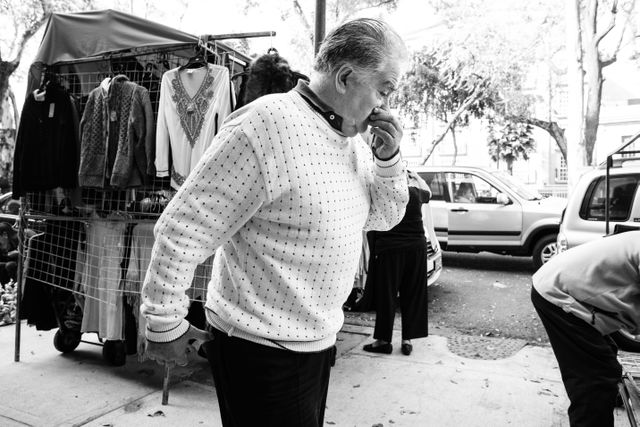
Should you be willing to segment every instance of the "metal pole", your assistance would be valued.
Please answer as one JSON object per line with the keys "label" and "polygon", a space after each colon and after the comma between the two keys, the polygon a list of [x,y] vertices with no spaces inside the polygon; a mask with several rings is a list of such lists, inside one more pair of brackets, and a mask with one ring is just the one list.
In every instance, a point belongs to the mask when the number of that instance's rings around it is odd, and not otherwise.
{"label": "metal pole", "polygon": [[326,8],[326,0],[316,0],[315,26],[314,47],[314,55],[317,54],[321,43],[325,35]]}
{"label": "metal pole", "polygon": [[613,163],[613,155],[608,155],[606,162],[605,188],[605,207],[604,211],[605,215],[605,235],[609,235],[610,227],[610,194],[609,196],[610,188],[610,169]]}
{"label": "metal pole", "polygon": [[25,279],[23,275],[24,257],[25,248],[24,239],[25,237],[24,232],[26,220],[24,213],[25,200],[21,196],[20,201],[20,206],[18,222],[18,251],[19,255],[18,260],[16,288],[16,301],[15,324],[14,357],[14,362],[20,362],[20,356],[21,334],[20,308],[21,304],[23,283]]}
{"label": "metal pole", "polygon": [[165,361],[164,366],[163,388],[162,397],[162,405],[168,405],[169,391],[170,370],[170,366],[168,362]]}

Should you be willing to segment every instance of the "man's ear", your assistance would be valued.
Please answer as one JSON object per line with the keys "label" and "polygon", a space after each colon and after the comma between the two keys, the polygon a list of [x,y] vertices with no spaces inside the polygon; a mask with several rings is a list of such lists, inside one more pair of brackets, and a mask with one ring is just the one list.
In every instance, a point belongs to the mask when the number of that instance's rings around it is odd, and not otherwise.
{"label": "man's ear", "polygon": [[335,78],[335,83],[337,92],[341,94],[345,94],[347,90],[348,85],[352,84],[354,77],[353,70],[349,64],[345,64],[340,67],[336,73]]}

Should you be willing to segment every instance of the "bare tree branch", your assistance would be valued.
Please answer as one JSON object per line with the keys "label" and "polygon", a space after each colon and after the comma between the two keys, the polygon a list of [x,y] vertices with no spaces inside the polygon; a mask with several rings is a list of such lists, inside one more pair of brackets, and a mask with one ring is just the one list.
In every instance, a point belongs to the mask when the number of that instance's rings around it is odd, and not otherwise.
{"label": "bare tree branch", "polygon": [[549,121],[541,120],[536,118],[514,117],[515,120],[524,122],[537,127],[544,130],[550,134],[554,139],[566,162],[567,158],[567,145],[566,138],[564,134],[564,130],[554,121]]}
{"label": "bare tree branch", "polygon": [[[614,0],[611,11],[611,19],[607,27],[603,31],[596,35],[594,41],[597,47],[601,41],[615,26],[617,14],[617,0]],[[597,0],[591,0],[596,2],[596,13],[597,11]]]}
{"label": "bare tree branch", "polygon": [[19,65],[24,49],[27,43],[30,39],[40,28],[49,18],[52,11],[52,6],[50,1],[43,0],[40,2],[42,9],[42,14],[40,18],[34,22],[31,26],[27,27],[17,43],[17,50],[14,59],[10,62],[15,63],[16,67]]}
{"label": "bare tree branch", "polygon": [[481,85],[477,85],[475,89],[465,101],[454,113],[449,120],[445,129],[439,136],[435,138],[432,142],[431,148],[429,152],[425,157],[422,162],[423,166],[427,162],[430,157],[437,146],[445,137],[454,126],[459,117],[476,101],[480,98],[481,94],[482,94]]}
{"label": "bare tree branch", "polygon": [[620,48],[627,26],[630,21],[630,16],[629,13],[626,17],[625,22],[620,33],[617,41],[615,46],[612,51],[612,53],[609,57],[601,59],[602,69],[611,64],[617,61],[617,53],[619,52]]}
{"label": "bare tree branch", "polygon": [[617,60],[617,53],[618,52],[612,54],[612,55],[605,59],[602,59],[600,60],[601,68],[604,68],[616,62]]}
{"label": "bare tree branch", "polygon": [[293,7],[296,13],[299,17],[306,31],[310,38],[312,46],[314,42],[314,30],[311,26],[304,13],[303,9],[300,4],[298,0],[293,0]]}

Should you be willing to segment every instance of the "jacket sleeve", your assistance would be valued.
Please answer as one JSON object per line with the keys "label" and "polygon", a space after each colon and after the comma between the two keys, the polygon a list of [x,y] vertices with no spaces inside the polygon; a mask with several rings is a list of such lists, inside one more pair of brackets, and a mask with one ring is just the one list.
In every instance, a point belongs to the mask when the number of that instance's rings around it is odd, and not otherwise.
{"label": "jacket sleeve", "polygon": [[148,183],[150,177],[156,176],[153,163],[154,159],[148,156],[155,152],[155,146],[151,147],[155,142],[155,138],[153,130],[153,115],[148,91],[144,87],[140,86],[136,90],[136,104],[134,110],[134,114],[135,120],[130,122],[130,134],[133,137],[129,139],[133,144],[135,167],[139,172],[144,182]]}
{"label": "jacket sleeve", "polygon": [[[186,292],[191,285],[196,267],[213,254],[217,248],[233,236],[258,210],[267,198],[264,181],[255,151],[240,127],[225,126],[213,140],[212,144],[189,175],[163,212],[154,229],[155,241],[141,296],[142,300],[141,313],[148,321],[146,333],[147,339],[156,342],[168,342],[179,338],[190,326],[184,319],[188,311],[189,301]],[[229,174],[228,158],[233,158],[242,168]],[[225,180],[219,179],[219,173],[224,173]]]}
{"label": "jacket sleeve", "polygon": [[79,125],[79,139],[80,151],[78,173],[78,181],[80,186],[83,186],[85,182],[84,178],[90,168],[89,163],[90,158],[92,155],[90,147],[91,124],[92,116],[94,112],[97,95],[96,88],[89,95]]}
{"label": "jacket sleeve", "polygon": [[391,229],[401,221],[404,215],[409,198],[406,171],[399,152],[390,159],[382,160],[374,157],[372,180],[369,187],[371,202],[370,212],[365,227],[366,230],[376,230],[385,231]]}
{"label": "jacket sleeve", "polygon": [[155,169],[157,177],[165,177],[169,176],[169,172],[170,136],[166,116],[168,112],[167,105],[172,102],[169,92],[169,80],[166,72],[162,78],[159,101],[157,122],[155,140]]}
{"label": "jacket sleeve", "polygon": [[16,137],[13,162],[12,199],[18,199],[25,193],[22,184],[22,165],[25,148],[24,146],[31,138],[29,134],[31,129],[30,118],[31,117],[30,110],[32,103],[32,95],[30,94],[26,100],[22,112]]}

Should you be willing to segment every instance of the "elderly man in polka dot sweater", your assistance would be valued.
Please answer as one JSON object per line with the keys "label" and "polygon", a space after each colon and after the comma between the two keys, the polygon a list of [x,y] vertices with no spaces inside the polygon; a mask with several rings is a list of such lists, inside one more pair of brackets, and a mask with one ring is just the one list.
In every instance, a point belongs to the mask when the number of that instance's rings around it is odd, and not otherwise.
{"label": "elderly man in polka dot sweater", "polygon": [[[359,260],[363,229],[389,230],[402,219],[408,199],[407,180],[399,149],[403,128],[386,107],[388,95],[396,88],[407,54],[403,41],[386,23],[373,19],[357,19],[335,28],[324,40],[317,55],[310,84],[303,82],[287,93],[266,95],[231,114],[203,157],[166,208],[155,228],[155,244],[142,292],[141,312],[148,321],[146,354],[159,362],[185,364],[187,348],[195,341],[201,341],[211,364],[223,426],[322,426],[330,372],[335,356],[336,335],[343,323],[342,305],[351,289]],[[207,288],[206,315],[211,333],[198,330],[185,321],[189,303],[186,293],[197,265],[215,252],[212,278]],[[370,147],[359,134],[373,133]]]}

